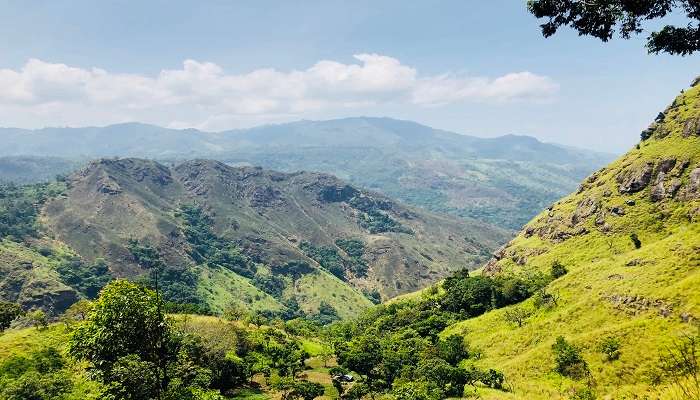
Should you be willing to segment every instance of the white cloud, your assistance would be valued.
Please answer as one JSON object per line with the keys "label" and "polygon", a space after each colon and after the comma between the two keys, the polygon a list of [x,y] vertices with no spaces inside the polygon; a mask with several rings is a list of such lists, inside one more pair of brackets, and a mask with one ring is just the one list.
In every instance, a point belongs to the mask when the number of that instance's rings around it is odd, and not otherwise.
{"label": "white cloud", "polygon": [[169,126],[211,128],[222,129],[239,125],[235,121],[271,122],[302,117],[306,114],[335,110],[364,108],[386,104],[394,105],[408,104],[434,107],[463,101],[490,102],[495,103],[549,99],[558,92],[558,84],[549,78],[529,72],[518,72],[492,78],[447,73],[433,76],[423,76],[414,68],[403,64],[395,58],[376,54],[359,54],[354,56],[357,62],[347,64],[325,59],[304,70],[280,71],[270,68],[256,70],[243,74],[228,74],[215,63],[185,60],[181,69],[163,70],[155,76],[113,73],[97,68],[86,69],[31,59],[20,70],[0,69],[0,116],[5,126],[15,118],[17,126],[31,122],[47,125],[76,125],[101,124],[137,120]]}

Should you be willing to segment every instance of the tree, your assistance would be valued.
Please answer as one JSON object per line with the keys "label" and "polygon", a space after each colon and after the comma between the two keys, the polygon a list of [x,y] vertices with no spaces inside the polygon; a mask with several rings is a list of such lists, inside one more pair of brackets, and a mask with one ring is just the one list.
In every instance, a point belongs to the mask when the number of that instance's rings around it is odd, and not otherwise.
{"label": "tree", "polygon": [[[153,374],[157,377],[157,392],[161,393],[167,385],[168,379],[166,372],[168,363],[173,361],[176,352],[174,339],[170,332],[170,324],[161,311],[156,293],[146,288],[125,280],[114,280],[101,291],[99,298],[93,304],[93,308],[85,322],[77,327],[70,337],[68,347],[69,353],[77,359],[89,361],[93,369],[98,370],[106,383],[118,383],[114,380],[124,378],[124,374],[114,374],[114,368],[121,367],[126,364],[145,368],[150,365],[154,370]],[[122,359],[128,356],[133,356],[128,359]]]}
{"label": "tree", "polygon": [[686,334],[672,343],[661,356],[660,361],[661,370],[671,379],[673,386],[680,394],[679,398],[690,399],[700,399],[700,326],[696,334]]}
{"label": "tree", "polygon": [[605,357],[607,361],[612,361],[617,360],[620,356],[620,341],[615,337],[605,337],[600,343],[598,347],[598,351],[602,353]]}
{"label": "tree", "polygon": [[15,303],[7,302],[0,302],[0,333],[6,329],[10,326],[11,322],[21,315],[23,311],[20,305]]}
{"label": "tree", "polygon": [[438,355],[452,365],[455,366],[464,359],[469,358],[469,350],[464,338],[459,335],[451,335],[438,342]]}
{"label": "tree", "polygon": [[530,311],[522,307],[513,307],[505,311],[504,316],[504,320],[509,323],[517,324],[521,328],[527,318],[530,317],[531,313]]}
{"label": "tree", "polygon": [[36,309],[38,310],[31,311],[27,313],[27,317],[32,326],[34,326],[38,330],[43,330],[48,328],[48,318],[45,312],[42,310]]}
{"label": "tree", "polygon": [[349,343],[342,343],[337,346],[336,351],[339,364],[368,378],[371,379],[373,369],[381,362],[381,345],[378,338],[374,335],[368,334],[357,337]]}
{"label": "tree", "polygon": [[581,378],[589,375],[590,374],[587,363],[580,354],[580,349],[566,341],[563,336],[559,336],[551,347],[555,357],[556,365],[555,370],[562,375],[574,378]]}
{"label": "tree", "polygon": [[658,20],[670,15],[683,13],[689,21],[685,26],[664,25],[660,30],[652,32],[647,39],[647,52],[657,54],[663,52],[675,55],[688,55],[700,50],[700,3],[694,0],[544,0],[528,0],[528,9],[535,17],[548,19],[541,26],[543,36],[549,37],[555,34],[560,27],[567,26],[576,30],[579,35],[591,36],[606,42],[613,38],[616,32],[624,39],[643,32],[645,21]]}
{"label": "tree", "polygon": [[67,324],[77,321],[82,321],[86,320],[89,314],[92,309],[92,303],[88,300],[82,299],[72,305],[64,312],[62,320]]}
{"label": "tree", "polygon": [[311,400],[324,394],[324,387],[320,383],[305,381],[301,381],[294,384],[294,387],[290,395],[293,398],[299,398],[305,400]]}
{"label": "tree", "polygon": [[550,274],[552,279],[556,279],[563,276],[567,274],[568,272],[567,268],[557,260],[555,260],[552,264],[550,270]]}

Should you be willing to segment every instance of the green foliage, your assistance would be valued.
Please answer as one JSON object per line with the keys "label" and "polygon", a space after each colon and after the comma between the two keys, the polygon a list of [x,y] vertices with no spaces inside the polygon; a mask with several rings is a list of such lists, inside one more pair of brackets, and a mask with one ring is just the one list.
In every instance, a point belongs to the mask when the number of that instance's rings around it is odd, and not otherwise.
{"label": "green foliage", "polygon": [[186,267],[182,268],[173,267],[169,266],[164,263],[158,250],[147,243],[141,243],[135,239],[130,239],[128,243],[128,248],[135,260],[140,266],[148,271],[148,276],[145,282],[147,286],[155,288],[157,284],[158,289],[162,294],[163,298],[169,302],[180,304],[192,304],[203,313],[209,312],[207,305],[197,292],[198,275],[191,269]]}
{"label": "green foliage", "polygon": [[360,225],[366,229],[372,234],[392,232],[412,234],[413,232],[388,215],[386,212],[378,210],[371,210],[360,215]]}
{"label": "green foliage", "polygon": [[314,271],[314,268],[310,266],[307,262],[296,260],[292,260],[274,269],[273,268],[273,272],[284,275],[290,276],[293,280],[297,280],[301,278],[301,277]]}
{"label": "green foliage", "polygon": [[316,247],[308,242],[303,242],[298,246],[306,255],[319,263],[319,265],[337,277],[342,280],[346,280],[345,272],[346,270],[345,260],[339,255],[335,248],[323,246],[321,247]]}
{"label": "green foliage", "polygon": [[577,347],[571,344],[563,337],[560,335],[552,346],[552,351],[555,357],[556,366],[555,370],[562,375],[577,379],[582,378],[590,374],[587,363],[580,354],[580,349]]}
{"label": "green foliage", "polygon": [[588,35],[606,42],[610,40],[616,31],[623,39],[629,39],[632,35],[642,33],[645,22],[666,17],[670,15],[684,15],[690,22],[681,26],[665,25],[659,30],[651,33],[645,44],[650,54],[663,52],[676,55],[688,55],[700,50],[698,39],[700,35],[700,29],[697,25],[700,20],[697,3],[692,0],[655,0],[633,1],[615,0],[603,2],[554,1],[546,0],[529,0],[528,10],[538,18],[546,18],[547,21],[540,26],[545,37],[553,36],[561,26],[568,26],[576,30],[579,35]]}
{"label": "green foliage", "polygon": [[620,350],[621,344],[619,339],[613,336],[604,338],[599,344],[598,347],[598,351],[604,355],[607,361],[613,361],[619,359],[620,355]]}
{"label": "green foliage", "polygon": [[27,357],[23,356],[12,356],[0,362],[0,398],[10,400],[48,400],[60,398],[71,390],[73,383],[68,373],[64,369],[65,361],[57,349],[48,347],[30,353]]}
{"label": "green foliage", "polygon": [[79,257],[73,257],[62,261],[56,268],[62,281],[77,290],[86,297],[90,299],[94,299],[102,288],[113,278],[104,260],[98,260],[92,265],[86,265]]}
{"label": "green foliage", "polygon": [[26,317],[30,324],[38,330],[45,330],[48,326],[48,318],[46,314],[43,310],[37,309],[26,313]]}
{"label": "green foliage", "polygon": [[568,272],[567,268],[557,260],[555,260],[552,264],[550,268],[550,275],[553,280],[561,277],[567,274]]}
{"label": "green foliage", "polygon": [[362,292],[372,303],[376,305],[381,303],[381,295],[378,290],[374,289],[373,290],[363,289]]}
{"label": "green foliage", "polygon": [[635,248],[636,249],[637,249],[641,248],[642,244],[637,234],[638,233],[631,233],[630,235],[630,239],[632,242]]}
{"label": "green foliage", "polygon": [[541,274],[526,276],[501,276],[494,278],[482,275],[472,277],[466,273],[455,275],[446,279],[443,286],[445,293],[440,301],[446,310],[469,317],[474,317],[482,314],[489,310],[502,307],[523,301],[542,288],[548,283],[548,279]]}
{"label": "green foliage", "polygon": [[340,319],[339,315],[333,306],[325,301],[321,301],[317,314],[314,315],[310,318],[314,321],[322,325],[327,325]]}
{"label": "green foliage", "polygon": [[196,205],[185,204],[181,206],[176,215],[182,218],[185,223],[183,230],[191,249],[190,256],[198,263],[203,263],[213,267],[219,267],[226,268],[240,275],[251,278],[255,275],[256,269],[255,264],[242,254],[236,245],[215,234],[212,228],[214,221],[203,209]]}
{"label": "green foliage", "polygon": [[358,239],[335,239],[335,244],[344,251],[352,258],[360,258],[364,255],[365,249],[365,243]]}
{"label": "green foliage", "polygon": [[51,183],[43,183],[23,186],[17,186],[12,184],[4,185],[0,185],[0,239],[6,237],[13,239],[18,240],[31,236],[36,236],[38,232],[37,218],[40,206],[49,198],[59,194],[64,188],[63,184]]}
{"label": "green foliage", "polygon": [[13,320],[20,316],[23,312],[21,306],[15,303],[2,301],[0,304],[0,332],[1,332],[8,328]]}
{"label": "green foliage", "polygon": [[504,318],[506,322],[510,323],[515,324],[519,327],[522,327],[526,319],[532,315],[532,312],[522,307],[514,307],[509,309],[504,312]]}
{"label": "green foliage", "polygon": [[71,335],[68,345],[69,353],[75,358],[88,361],[91,369],[96,370],[107,385],[120,384],[119,379],[131,379],[127,370],[129,366],[142,369],[153,365],[157,379],[155,390],[159,392],[164,390],[167,383],[164,378],[164,372],[167,364],[175,358],[174,339],[155,292],[125,280],[115,280],[104,288],[95,302],[87,320],[77,327]]}
{"label": "green foliage", "polygon": [[324,394],[324,387],[320,383],[305,381],[301,381],[295,383],[291,392],[290,395],[291,398],[296,398],[304,400],[311,400]]}
{"label": "green foliage", "polygon": [[395,383],[392,390],[393,396],[398,400],[439,400],[444,398],[444,393],[432,382],[422,380],[420,381],[416,381],[400,380]]}
{"label": "green foliage", "polygon": [[671,346],[667,347],[662,353],[659,360],[659,366],[664,374],[664,378],[670,380],[674,388],[683,398],[692,399],[696,399],[700,398],[700,326],[695,334],[683,334],[681,337],[674,340]]}
{"label": "green foliage", "polygon": [[255,275],[252,281],[252,284],[264,292],[267,293],[276,298],[281,298],[283,292],[286,286],[284,279],[276,275],[272,274],[264,274],[259,272],[255,274]]}

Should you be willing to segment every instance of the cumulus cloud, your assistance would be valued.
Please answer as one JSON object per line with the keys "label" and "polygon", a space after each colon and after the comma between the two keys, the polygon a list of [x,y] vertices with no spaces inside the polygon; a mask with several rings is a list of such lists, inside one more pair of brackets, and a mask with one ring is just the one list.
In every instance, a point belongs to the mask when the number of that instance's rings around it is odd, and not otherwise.
{"label": "cumulus cloud", "polygon": [[377,54],[357,54],[353,63],[323,60],[304,70],[281,71],[271,68],[260,69],[242,74],[230,74],[215,63],[185,60],[181,69],[163,70],[155,76],[113,73],[97,68],[88,69],[31,59],[20,70],[0,69],[0,118],[20,113],[28,120],[39,120],[52,125],[72,125],[103,124],[131,120],[140,120],[170,126],[216,127],[221,129],[237,125],[236,120],[254,119],[259,122],[273,122],[331,110],[364,108],[385,104],[409,104],[417,106],[434,107],[464,101],[497,103],[549,99],[558,92],[558,85],[550,78],[529,72],[516,72],[493,78],[449,73],[427,76],[391,57]]}

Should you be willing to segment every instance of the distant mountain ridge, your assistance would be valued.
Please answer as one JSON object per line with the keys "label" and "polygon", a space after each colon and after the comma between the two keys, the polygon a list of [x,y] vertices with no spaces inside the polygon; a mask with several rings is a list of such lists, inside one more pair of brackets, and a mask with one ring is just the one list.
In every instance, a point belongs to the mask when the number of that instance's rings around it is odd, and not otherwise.
{"label": "distant mountain ridge", "polygon": [[575,164],[587,159],[610,158],[611,154],[541,142],[532,136],[509,134],[492,138],[484,138],[435,129],[415,122],[388,118],[366,117],[352,117],[343,119],[316,121],[303,120],[295,122],[218,132],[210,132],[193,129],[173,129],[135,122],[116,124],[100,127],[63,128],[53,127],[32,130],[16,128],[0,128],[5,145],[0,151],[0,156],[31,155],[65,157],[105,157],[130,155],[149,158],[178,157],[190,157],[235,152],[257,147],[270,148],[331,147],[360,147],[383,148],[397,146],[418,150],[422,146],[441,146],[441,151],[464,152],[478,158],[505,158],[515,161],[527,161],[532,159],[530,153],[548,151],[554,161]]}
{"label": "distant mountain ridge", "polygon": [[[432,211],[473,218],[515,230],[553,201],[573,191],[582,178],[613,159],[611,155],[546,143],[527,136],[510,135],[494,138],[479,138],[431,128],[414,122],[383,118],[356,117],[326,121],[302,121],[214,133],[192,129],[178,130],[137,123],[81,128],[48,128],[36,130],[0,129],[4,146],[0,149],[0,156],[32,155],[82,159],[106,157],[136,157],[179,162],[186,159],[201,158],[216,159],[232,165],[258,166],[286,172],[315,171],[333,174],[354,184],[381,192],[404,202]],[[0,179],[4,172],[0,164]]]}

